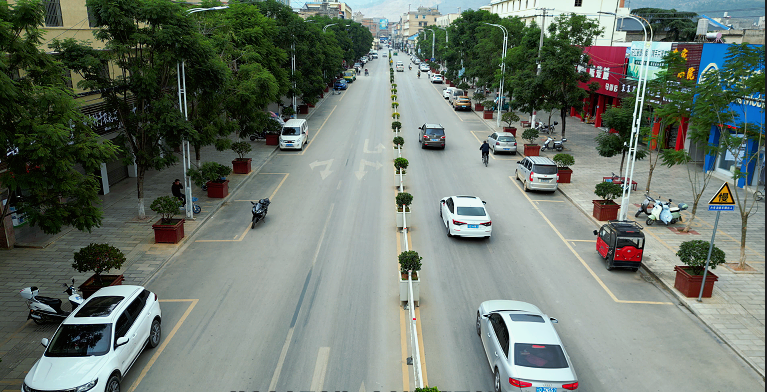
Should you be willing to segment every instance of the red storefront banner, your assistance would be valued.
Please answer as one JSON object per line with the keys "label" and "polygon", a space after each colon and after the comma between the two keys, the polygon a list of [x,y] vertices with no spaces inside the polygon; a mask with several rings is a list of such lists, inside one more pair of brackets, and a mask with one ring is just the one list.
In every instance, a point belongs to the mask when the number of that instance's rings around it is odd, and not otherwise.
{"label": "red storefront banner", "polygon": [[590,58],[590,63],[588,67],[579,65],[577,71],[586,71],[592,76],[588,83],[578,83],[581,88],[588,90],[588,84],[596,82],[601,86],[595,93],[613,97],[617,97],[619,90],[619,80],[625,76],[625,67],[627,48],[623,47],[601,46],[592,46],[584,48],[584,53],[588,54]]}

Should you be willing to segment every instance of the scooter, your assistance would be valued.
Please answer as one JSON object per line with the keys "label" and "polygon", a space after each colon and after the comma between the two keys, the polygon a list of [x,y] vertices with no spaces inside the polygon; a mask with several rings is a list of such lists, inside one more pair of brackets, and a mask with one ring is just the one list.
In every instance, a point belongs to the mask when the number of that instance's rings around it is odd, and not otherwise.
{"label": "scooter", "polygon": [[555,140],[549,135],[544,143],[544,144],[540,151],[542,152],[546,150],[551,150],[562,151],[563,149],[563,143],[567,141],[566,137],[561,139],[562,140]]}
{"label": "scooter", "polygon": [[[50,321],[63,321],[71,312],[61,310],[62,300],[55,298],[38,296],[38,288],[35,286],[22,289],[19,293],[23,298],[27,300],[27,305],[30,310],[28,318],[33,320],[36,324],[40,325]],[[74,285],[74,278],[71,285],[62,284],[67,289],[63,292],[69,294],[69,301],[73,311],[85,301],[78,293]]]}
{"label": "scooter", "polygon": [[635,213],[635,217],[639,217],[642,213],[646,214],[647,216],[651,215],[652,211],[652,210],[657,203],[657,201],[649,196],[648,194],[645,194],[645,199],[641,204],[639,210]]}
{"label": "scooter", "polygon": [[679,203],[677,207],[670,208],[671,198],[668,202],[663,202],[660,200],[656,200],[656,203],[646,221],[647,226],[653,225],[655,221],[660,221],[666,225],[673,224],[681,220],[682,222],[681,211],[688,209],[688,205],[684,203]]}
{"label": "scooter", "polygon": [[537,122],[535,128],[540,132],[544,132],[548,134],[554,133],[555,131],[555,126],[559,124],[558,123],[557,121],[554,121],[552,125],[545,125],[547,124],[541,122]]}
{"label": "scooter", "polygon": [[252,206],[252,221],[251,228],[253,229],[255,226],[255,224],[264,219],[268,211],[268,207],[271,201],[267,198],[263,198],[265,199],[260,199],[257,203],[251,202]]}

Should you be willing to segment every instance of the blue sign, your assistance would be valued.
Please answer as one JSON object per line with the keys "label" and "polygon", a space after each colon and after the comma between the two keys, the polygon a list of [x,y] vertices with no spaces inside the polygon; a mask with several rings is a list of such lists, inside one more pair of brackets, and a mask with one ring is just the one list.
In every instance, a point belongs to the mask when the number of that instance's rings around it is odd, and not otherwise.
{"label": "blue sign", "polygon": [[431,62],[435,62],[436,61],[435,58],[431,58],[430,60]]}
{"label": "blue sign", "polygon": [[379,28],[383,30],[388,28],[388,19],[383,18],[385,19],[379,19]]}
{"label": "blue sign", "polygon": [[708,208],[709,211],[734,211],[734,206],[732,205],[709,205]]}

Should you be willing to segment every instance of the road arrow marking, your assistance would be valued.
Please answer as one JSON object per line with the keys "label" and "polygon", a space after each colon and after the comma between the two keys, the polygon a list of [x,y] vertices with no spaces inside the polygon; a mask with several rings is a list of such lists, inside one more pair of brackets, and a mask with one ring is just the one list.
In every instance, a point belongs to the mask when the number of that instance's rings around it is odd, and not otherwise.
{"label": "road arrow marking", "polygon": [[380,169],[383,165],[379,162],[370,162],[363,159],[360,162],[360,166],[358,171],[355,172],[356,176],[357,176],[358,180],[360,180],[364,177],[367,172],[365,169],[366,166],[371,166],[375,168],[376,170]]}
{"label": "road arrow marking", "polygon": [[315,161],[309,164],[310,168],[313,170],[315,167],[320,166],[325,166],[324,170],[320,171],[321,177],[323,180],[329,175],[333,172],[329,169],[333,162],[333,158],[325,161]]}
{"label": "road arrow marking", "polygon": [[363,149],[364,153],[380,153],[385,150],[386,150],[386,148],[383,144],[379,143],[376,147],[374,151],[372,151],[368,150],[369,140],[370,139],[365,139]]}

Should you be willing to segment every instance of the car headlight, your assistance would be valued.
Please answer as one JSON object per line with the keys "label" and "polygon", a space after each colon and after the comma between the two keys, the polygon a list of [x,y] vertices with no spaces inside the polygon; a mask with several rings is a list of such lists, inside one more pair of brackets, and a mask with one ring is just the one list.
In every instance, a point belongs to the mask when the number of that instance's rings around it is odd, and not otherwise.
{"label": "car headlight", "polygon": [[74,391],[79,392],[84,392],[88,391],[92,389],[97,385],[98,381],[98,379],[94,379],[94,380],[88,383],[81,385],[74,389]]}

